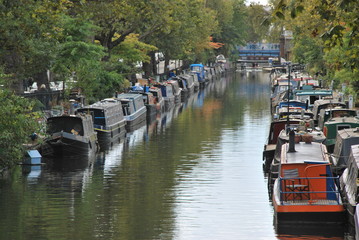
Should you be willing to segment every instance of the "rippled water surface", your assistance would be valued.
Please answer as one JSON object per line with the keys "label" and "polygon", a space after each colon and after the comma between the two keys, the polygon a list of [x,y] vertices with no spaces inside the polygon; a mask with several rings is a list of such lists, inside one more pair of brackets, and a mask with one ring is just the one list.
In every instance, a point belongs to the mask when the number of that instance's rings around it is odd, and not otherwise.
{"label": "rippled water surface", "polygon": [[19,167],[5,174],[0,180],[0,239],[132,239],[136,240],[159,239],[193,240],[206,239],[344,239],[340,237],[305,236],[293,235],[277,235],[273,225],[273,210],[268,198],[265,177],[262,170],[262,151],[267,137],[270,120],[269,101],[270,91],[268,74],[258,72],[226,76],[213,82],[202,91],[196,93],[185,103],[159,116],[153,121],[130,133],[109,149],[89,159],[55,159],[46,160],[44,165],[35,167]]}

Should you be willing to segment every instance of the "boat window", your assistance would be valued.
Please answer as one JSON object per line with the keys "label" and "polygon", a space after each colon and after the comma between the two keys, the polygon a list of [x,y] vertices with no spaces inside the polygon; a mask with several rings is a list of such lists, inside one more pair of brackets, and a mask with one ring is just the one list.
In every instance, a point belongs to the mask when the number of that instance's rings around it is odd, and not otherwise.
{"label": "boat window", "polygon": [[124,116],[128,116],[129,114],[129,104],[127,103],[123,103],[122,106],[123,114]]}
{"label": "boat window", "polygon": [[47,123],[48,129],[48,133],[51,134],[58,132],[62,132],[61,131],[74,134],[75,132],[80,135],[83,135],[83,130],[82,126],[81,119],[75,118],[64,118],[60,117],[60,118],[49,119]]}
{"label": "boat window", "polygon": [[167,89],[167,96],[172,96],[173,95],[172,88],[173,87],[169,86],[165,89]]}
{"label": "boat window", "polygon": [[341,125],[337,125],[337,131],[344,129],[347,129],[352,127],[349,125],[345,125],[339,124]]}
{"label": "boat window", "polygon": [[319,98],[318,96],[310,96],[310,104],[314,104],[315,101],[320,99]]}
{"label": "boat window", "polygon": [[83,129],[81,125],[79,124],[75,124],[72,130],[71,131],[72,133],[76,135],[81,135],[82,137],[83,133]]}
{"label": "boat window", "polygon": [[94,113],[94,124],[99,125],[105,126],[106,125],[106,121],[104,113],[102,110],[95,110]]}
{"label": "boat window", "polygon": [[199,66],[193,66],[191,67],[192,71],[200,72],[201,71],[201,67]]}

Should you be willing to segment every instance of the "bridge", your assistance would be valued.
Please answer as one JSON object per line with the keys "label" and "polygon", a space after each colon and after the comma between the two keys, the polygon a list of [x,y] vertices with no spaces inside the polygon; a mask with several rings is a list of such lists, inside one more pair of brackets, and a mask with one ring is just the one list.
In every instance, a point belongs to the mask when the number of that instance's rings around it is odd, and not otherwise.
{"label": "bridge", "polygon": [[280,58],[280,44],[278,43],[249,43],[245,46],[238,46],[237,45],[236,50],[239,57],[238,62],[257,63],[268,63],[269,58],[270,59],[275,59],[279,60]]}

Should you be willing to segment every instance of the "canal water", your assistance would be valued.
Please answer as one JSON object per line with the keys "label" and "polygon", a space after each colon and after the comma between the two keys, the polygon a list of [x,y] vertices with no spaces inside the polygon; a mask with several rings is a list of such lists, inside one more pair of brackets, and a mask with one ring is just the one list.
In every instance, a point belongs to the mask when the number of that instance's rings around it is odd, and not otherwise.
{"label": "canal water", "polygon": [[268,74],[260,72],[232,74],[212,82],[202,91],[195,94],[185,103],[159,116],[151,122],[139,128],[111,146],[105,151],[88,159],[47,159],[42,166],[20,166],[6,173],[0,178],[0,240],[21,239],[31,240],[50,239],[109,239],[140,240],[169,239],[178,240],[221,239],[226,240],[245,239],[344,239],[344,238],[314,233],[309,236],[288,233],[282,234],[276,233],[273,223],[273,209],[268,197],[266,179],[262,169],[262,150],[267,138],[270,119],[269,101],[270,91]]}

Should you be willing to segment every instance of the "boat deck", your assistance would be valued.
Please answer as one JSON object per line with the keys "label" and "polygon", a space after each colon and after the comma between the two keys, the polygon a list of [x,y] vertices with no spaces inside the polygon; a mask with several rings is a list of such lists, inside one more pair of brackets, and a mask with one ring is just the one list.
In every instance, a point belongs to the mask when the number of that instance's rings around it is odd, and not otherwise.
{"label": "boat deck", "polygon": [[323,199],[311,200],[305,199],[307,200],[293,200],[281,201],[281,205],[316,205],[340,205],[342,204],[337,202],[339,201],[333,200]]}

